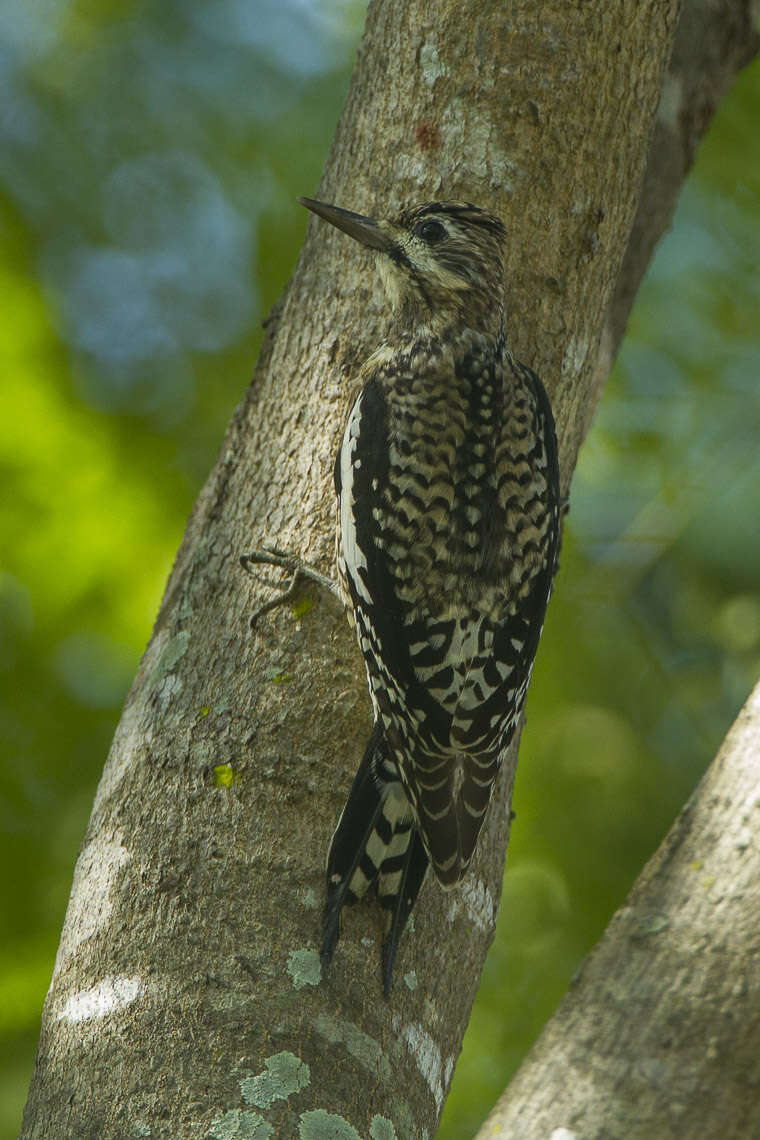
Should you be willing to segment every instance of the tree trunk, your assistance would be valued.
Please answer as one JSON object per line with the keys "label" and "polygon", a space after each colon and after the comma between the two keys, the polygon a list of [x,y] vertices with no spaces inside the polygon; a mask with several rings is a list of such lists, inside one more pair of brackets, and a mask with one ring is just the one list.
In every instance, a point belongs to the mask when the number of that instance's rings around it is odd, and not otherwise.
{"label": "tree trunk", "polygon": [[479,1134],[479,1140],[556,1138],[586,1140],[625,1137],[629,1140],[706,1140],[760,1136],[760,888],[760,848],[757,837],[760,804],[760,684],[741,713],[717,757],[600,942],[576,976],[567,996]]}
{"label": "tree trunk", "polygon": [[[313,223],[295,275],[271,319],[253,384],[231,423],[222,453],[190,519],[153,634],[115,736],[80,856],[43,1023],[22,1138],[123,1137],[422,1137],[434,1134],[494,926],[507,838],[513,768],[505,768],[469,882],[450,895],[428,880],[403,941],[391,1001],[383,999],[379,971],[379,913],[369,905],[350,910],[330,973],[320,981],[318,959],[325,851],[371,726],[363,667],[345,618],[328,595],[312,594],[313,609],[275,610],[249,632],[247,618],[264,593],[239,570],[238,554],[268,540],[330,570],[333,544],[332,464],[356,367],[380,339],[386,305],[365,254]],[[646,182],[659,210],[641,217],[635,252],[619,275],[634,218],[677,19],[678,0],[590,0],[586,4],[472,3],[463,20],[461,3],[375,0],[319,196],[360,211],[387,210],[434,197],[466,198],[497,210],[508,224],[509,327],[512,349],[544,378],[557,417],[565,491],[599,391],[598,347],[607,319],[606,362],[647,257],[671,212],[677,188],[705,122],[672,97],[664,121],[679,162]],[[742,55],[728,34],[750,16],[738,1],[704,13],[694,0],[692,18],[714,22],[712,48],[720,64],[709,90],[714,104]],[[685,59],[682,91],[690,90],[704,64],[699,48]]]}

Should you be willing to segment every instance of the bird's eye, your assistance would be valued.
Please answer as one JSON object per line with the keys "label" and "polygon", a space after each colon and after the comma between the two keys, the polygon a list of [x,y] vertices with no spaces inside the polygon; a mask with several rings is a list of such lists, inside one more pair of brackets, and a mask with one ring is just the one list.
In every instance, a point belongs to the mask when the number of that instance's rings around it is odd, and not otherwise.
{"label": "bird's eye", "polygon": [[419,237],[429,244],[436,244],[445,237],[447,232],[444,226],[438,220],[426,220],[420,226],[417,232]]}

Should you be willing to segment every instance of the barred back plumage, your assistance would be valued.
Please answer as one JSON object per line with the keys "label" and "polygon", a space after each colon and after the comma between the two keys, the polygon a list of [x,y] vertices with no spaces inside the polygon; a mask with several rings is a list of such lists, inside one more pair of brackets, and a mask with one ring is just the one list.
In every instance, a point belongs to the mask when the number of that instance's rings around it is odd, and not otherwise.
{"label": "barred back plumage", "polygon": [[389,989],[396,947],[430,862],[439,882],[450,888],[468,871],[497,775],[522,710],[556,566],[560,524],[559,480],[554,422],[548,398],[536,375],[513,358],[505,343],[502,254],[505,231],[500,219],[468,203],[432,202],[406,210],[387,223],[302,198],[310,209],[374,250],[392,305],[387,338],[360,369],[361,390],[350,411],[334,471],[338,503],[337,558],[342,592],[364,656],[376,724],[330,848],[323,961],[329,961],[337,939],[341,906],[360,898],[373,883],[389,917],[383,952],[384,985]]}

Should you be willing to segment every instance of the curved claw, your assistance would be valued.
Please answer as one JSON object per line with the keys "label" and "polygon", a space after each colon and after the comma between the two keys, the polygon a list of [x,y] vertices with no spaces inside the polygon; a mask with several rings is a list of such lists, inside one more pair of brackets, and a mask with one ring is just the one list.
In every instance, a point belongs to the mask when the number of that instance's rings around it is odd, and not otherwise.
{"label": "curved claw", "polygon": [[290,575],[290,579],[283,590],[274,598],[260,606],[250,618],[249,626],[253,629],[260,617],[291,600],[304,580],[312,581],[322,588],[333,594],[338,594],[338,587],[334,581],[301,561],[298,557],[274,548],[263,547],[239,556],[240,565],[247,573],[253,575],[255,566],[262,565],[275,566],[286,570]]}

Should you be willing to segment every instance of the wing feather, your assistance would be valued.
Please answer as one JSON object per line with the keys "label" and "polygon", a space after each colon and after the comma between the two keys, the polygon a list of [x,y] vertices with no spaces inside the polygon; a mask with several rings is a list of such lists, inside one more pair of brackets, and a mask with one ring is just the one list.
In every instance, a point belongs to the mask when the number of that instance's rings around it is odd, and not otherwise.
{"label": "wing feather", "polygon": [[487,612],[476,603],[447,613],[417,607],[413,615],[398,596],[379,520],[387,506],[391,451],[386,401],[381,385],[372,379],[357,397],[348,419],[335,469],[340,515],[339,571],[365,661],[374,711],[412,804],[423,841],[439,880],[447,886],[459,881],[469,866],[499,768],[522,710],[542,627],[556,562],[559,531],[559,491],[553,419],[547,396],[534,374],[518,365],[534,394],[535,435],[542,452],[532,460],[544,469],[552,518],[542,564],[517,593],[505,570],[502,606]]}

